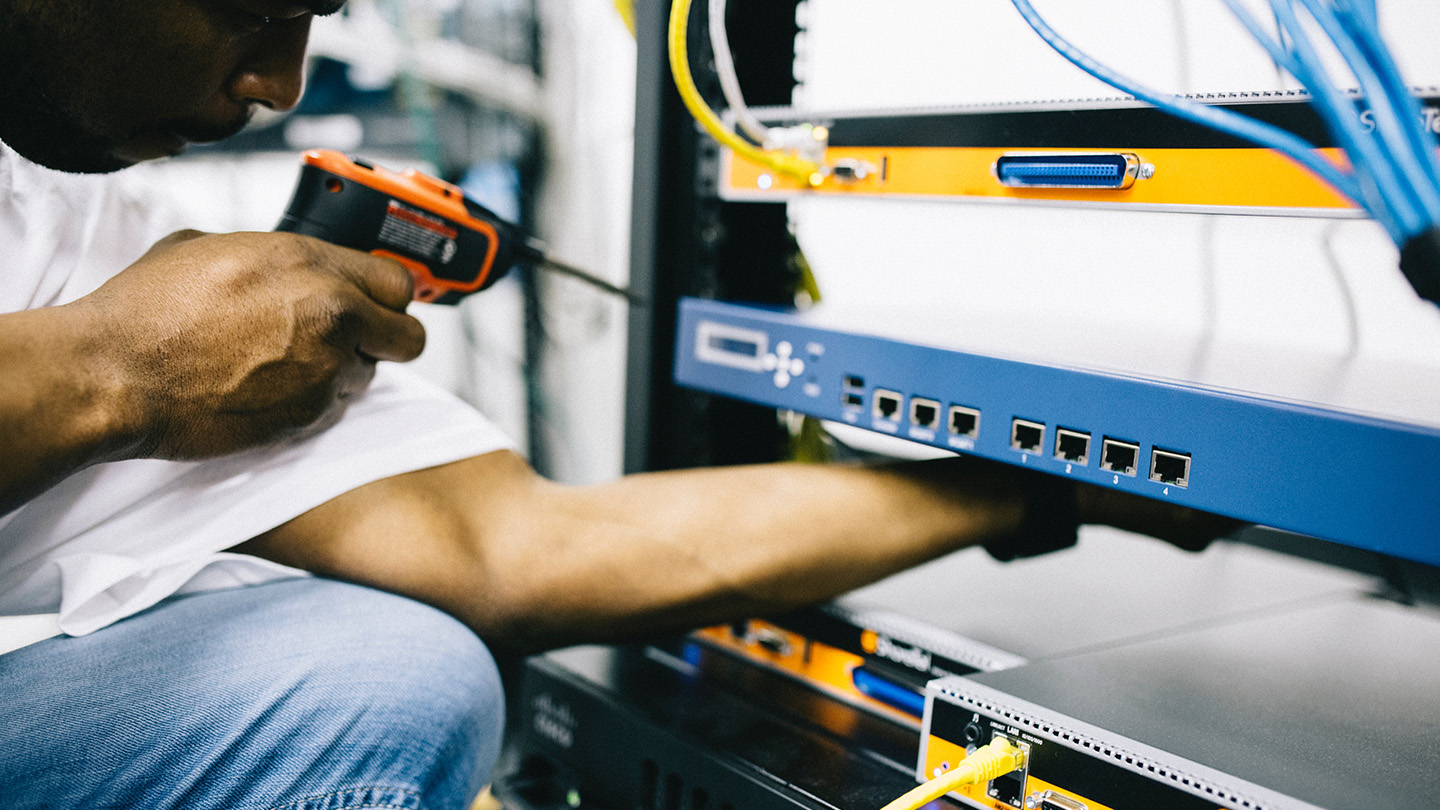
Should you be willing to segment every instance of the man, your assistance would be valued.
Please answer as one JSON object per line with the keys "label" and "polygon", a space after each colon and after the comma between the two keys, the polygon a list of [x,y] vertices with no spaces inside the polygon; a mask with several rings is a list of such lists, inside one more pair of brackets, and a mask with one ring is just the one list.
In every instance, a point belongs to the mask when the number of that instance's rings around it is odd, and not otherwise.
{"label": "man", "polygon": [[238,131],[256,105],[285,110],[298,102],[308,25],[342,0],[0,0],[0,402],[0,615],[49,614],[61,634],[0,655],[0,805],[26,807],[461,808],[475,794],[495,757],[501,720],[498,680],[484,644],[517,651],[639,635],[811,603],[962,546],[985,541],[1002,554],[1066,543],[1079,519],[1144,526],[1161,518],[1173,542],[1201,544],[1216,527],[1207,517],[1140,504],[1104,491],[1039,482],[977,459],[883,468],[768,466],[646,475],[581,489],[540,480],[486,421],[392,365],[420,354],[424,330],[404,311],[412,289],[399,265],[290,234],[177,234],[161,239],[123,179],[60,175],[109,172]]}

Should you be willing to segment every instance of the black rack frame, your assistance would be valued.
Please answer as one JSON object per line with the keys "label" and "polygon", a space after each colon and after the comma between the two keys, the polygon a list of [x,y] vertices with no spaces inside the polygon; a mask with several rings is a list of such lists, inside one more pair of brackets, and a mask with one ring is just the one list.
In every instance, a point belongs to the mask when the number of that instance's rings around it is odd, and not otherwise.
{"label": "black rack frame", "polygon": [[[647,302],[630,308],[627,364],[624,468],[626,472],[771,461],[781,458],[786,439],[773,410],[678,388],[672,380],[677,301],[687,295],[773,305],[790,305],[798,281],[790,260],[793,250],[784,204],[725,203],[716,196],[718,148],[694,124],[674,87],[668,64],[667,35],[669,3],[658,0],[638,0],[635,4],[637,52],[637,85],[630,284]],[[794,86],[793,71],[797,0],[730,0],[728,13],[748,23],[729,37],[740,78],[750,104],[788,104]],[[710,61],[703,9],[693,13],[689,39],[693,71],[703,95],[719,108],[719,84]]]}

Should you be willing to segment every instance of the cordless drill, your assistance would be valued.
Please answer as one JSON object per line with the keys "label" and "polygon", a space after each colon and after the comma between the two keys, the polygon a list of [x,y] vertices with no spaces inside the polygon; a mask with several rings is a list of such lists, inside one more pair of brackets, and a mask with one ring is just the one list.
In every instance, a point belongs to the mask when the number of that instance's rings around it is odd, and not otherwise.
{"label": "cordless drill", "polygon": [[479,204],[466,198],[457,186],[411,169],[398,173],[333,150],[308,150],[295,193],[276,230],[303,234],[399,261],[414,277],[414,300],[453,305],[465,296],[491,286],[518,264],[530,264],[565,273],[607,291],[634,300],[631,293],[585,272],[547,258],[543,245]]}

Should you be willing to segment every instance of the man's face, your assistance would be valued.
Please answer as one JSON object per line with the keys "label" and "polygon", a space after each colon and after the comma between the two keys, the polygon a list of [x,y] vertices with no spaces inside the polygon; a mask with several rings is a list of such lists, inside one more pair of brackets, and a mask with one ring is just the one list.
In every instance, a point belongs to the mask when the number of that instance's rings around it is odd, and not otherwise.
{"label": "man's face", "polygon": [[312,15],[336,10],[344,0],[0,0],[0,139],[28,159],[52,168],[75,172],[105,172],[180,152],[188,142],[214,141],[232,135],[245,125],[256,104],[286,110],[299,101],[304,55]]}

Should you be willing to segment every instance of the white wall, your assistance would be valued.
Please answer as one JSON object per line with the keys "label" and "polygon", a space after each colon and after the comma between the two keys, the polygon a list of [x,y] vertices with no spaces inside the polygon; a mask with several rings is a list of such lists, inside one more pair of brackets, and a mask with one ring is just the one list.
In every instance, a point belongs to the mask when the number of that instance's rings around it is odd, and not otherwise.
{"label": "white wall", "polygon": [[[635,44],[610,2],[542,1],[545,38],[545,93],[548,125],[548,165],[539,214],[539,231],[556,257],[622,286],[628,279],[631,170],[633,163]],[[581,483],[618,477],[623,467],[623,443],[626,313],[623,303],[580,282],[552,275],[546,288],[544,324],[552,346],[544,383],[546,406],[540,417],[552,451],[552,475],[562,481]]]}

